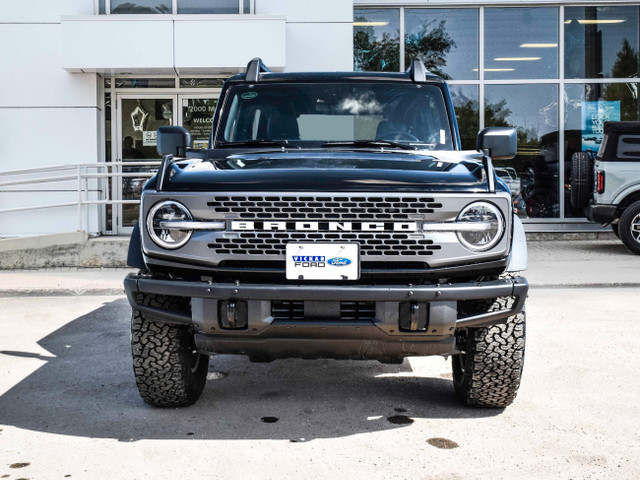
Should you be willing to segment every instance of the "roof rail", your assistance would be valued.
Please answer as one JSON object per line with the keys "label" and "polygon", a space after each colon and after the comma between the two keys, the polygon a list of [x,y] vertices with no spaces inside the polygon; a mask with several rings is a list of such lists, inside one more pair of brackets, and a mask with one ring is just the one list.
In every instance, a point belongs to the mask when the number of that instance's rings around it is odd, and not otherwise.
{"label": "roof rail", "polygon": [[411,76],[412,81],[416,83],[426,82],[426,77],[429,72],[427,70],[423,62],[419,59],[415,58],[411,60],[411,64],[407,71]]}
{"label": "roof rail", "polygon": [[260,73],[271,72],[271,71],[263,62],[259,57],[255,57],[248,63],[245,76],[245,80],[249,82],[258,82]]}

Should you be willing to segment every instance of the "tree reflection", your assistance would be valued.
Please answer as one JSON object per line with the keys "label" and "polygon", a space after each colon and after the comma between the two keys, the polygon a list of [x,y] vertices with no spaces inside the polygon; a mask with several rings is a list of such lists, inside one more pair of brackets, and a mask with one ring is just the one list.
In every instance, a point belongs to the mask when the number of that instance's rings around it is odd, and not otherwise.
{"label": "tree reflection", "polygon": [[436,24],[436,21],[425,21],[421,23],[420,29],[416,34],[405,34],[405,63],[408,65],[412,58],[419,58],[425,65],[428,70],[446,79],[451,79],[441,68],[447,65],[446,56],[456,44],[445,28],[446,20],[442,20]]}
{"label": "tree reflection", "polygon": [[478,101],[469,98],[460,92],[452,91],[455,112],[460,134],[461,145],[464,150],[473,150],[476,148],[477,134],[479,130],[479,108]]}
{"label": "tree reflection", "polygon": [[[384,32],[381,38],[376,38],[374,27],[370,26],[356,27],[354,34],[354,66],[355,70],[366,71],[399,71],[399,35],[393,35],[388,32]],[[367,23],[367,17],[355,17],[356,22]]]}
{"label": "tree reflection", "polygon": [[[637,103],[638,95],[638,88],[636,83],[625,83],[621,84],[610,84],[604,88],[604,99],[612,101],[620,101],[620,120],[638,120],[638,107]],[[636,77],[638,65],[638,53],[631,45],[625,38],[621,49],[617,54],[616,60],[612,69],[612,74],[614,78]]]}
{"label": "tree reflection", "polygon": [[164,4],[161,4],[154,7],[145,6],[139,5],[135,3],[129,2],[119,5],[111,10],[113,14],[171,14],[171,7]]}
{"label": "tree reflection", "polygon": [[[446,56],[456,44],[446,29],[446,19],[438,22],[425,20],[417,33],[405,34],[405,62],[408,67],[412,58],[419,58],[428,70],[446,79],[450,78],[443,70],[447,63]],[[354,65],[356,70],[371,71],[399,71],[400,42],[399,34],[386,32],[382,33],[381,37],[377,38],[374,27],[370,26],[356,27],[354,34]],[[355,17],[356,22],[367,23],[367,17]]]}

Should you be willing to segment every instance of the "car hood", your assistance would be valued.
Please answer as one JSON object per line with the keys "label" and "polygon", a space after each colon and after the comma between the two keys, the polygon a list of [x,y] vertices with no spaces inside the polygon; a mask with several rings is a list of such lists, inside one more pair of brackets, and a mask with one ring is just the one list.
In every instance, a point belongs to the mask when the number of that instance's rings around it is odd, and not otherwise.
{"label": "car hood", "polygon": [[[485,176],[479,152],[445,151],[391,151],[387,150],[359,151],[333,149],[317,151],[301,151],[295,150],[240,153],[229,152],[223,156],[217,155],[213,158],[185,160],[174,165],[165,189],[169,191],[385,191],[432,191],[479,192],[488,190]],[[153,188],[155,183],[151,181],[148,187]]]}

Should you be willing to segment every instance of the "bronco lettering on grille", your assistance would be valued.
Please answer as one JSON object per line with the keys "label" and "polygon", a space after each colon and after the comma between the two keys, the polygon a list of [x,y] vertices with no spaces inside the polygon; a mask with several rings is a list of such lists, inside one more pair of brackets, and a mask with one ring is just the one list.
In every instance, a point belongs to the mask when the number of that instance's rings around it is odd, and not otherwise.
{"label": "bronco lettering on grille", "polygon": [[231,221],[231,230],[236,231],[384,231],[407,232],[415,232],[420,230],[417,222],[329,222],[303,221],[299,222],[263,221],[256,222],[252,221]]}

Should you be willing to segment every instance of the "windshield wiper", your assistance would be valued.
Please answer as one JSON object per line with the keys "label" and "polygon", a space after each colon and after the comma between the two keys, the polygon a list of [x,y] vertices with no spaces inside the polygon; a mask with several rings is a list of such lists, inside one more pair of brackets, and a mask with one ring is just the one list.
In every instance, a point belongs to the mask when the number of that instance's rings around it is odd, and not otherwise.
{"label": "windshield wiper", "polygon": [[280,140],[245,140],[247,141],[225,142],[218,142],[217,147],[225,148],[244,147],[254,147],[273,146],[277,146],[285,148],[295,148],[286,140],[278,141]]}
{"label": "windshield wiper", "polygon": [[383,140],[359,140],[357,141],[345,141],[327,142],[322,144],[323,147],[342,147],[346,146],[361,147],[389,147],[402,149],[407,150],[418,150],[418,146],[403,143]]}

